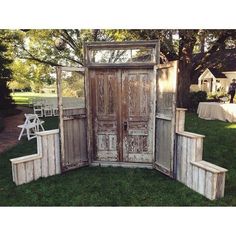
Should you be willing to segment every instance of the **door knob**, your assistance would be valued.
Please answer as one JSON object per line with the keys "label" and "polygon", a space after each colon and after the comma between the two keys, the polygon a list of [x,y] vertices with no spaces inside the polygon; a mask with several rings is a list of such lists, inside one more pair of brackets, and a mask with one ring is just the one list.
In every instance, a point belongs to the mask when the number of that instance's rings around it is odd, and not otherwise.
{"label": "door knob", "polygon": [[126,120],[123,124],[124,130],[127,131],[128,126],[128,122]]}

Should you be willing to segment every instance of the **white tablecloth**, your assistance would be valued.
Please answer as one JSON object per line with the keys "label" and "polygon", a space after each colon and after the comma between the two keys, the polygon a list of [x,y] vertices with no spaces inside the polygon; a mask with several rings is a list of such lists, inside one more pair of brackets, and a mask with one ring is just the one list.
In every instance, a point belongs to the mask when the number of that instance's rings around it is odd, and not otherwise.
{"label": "white tablecloth", "polygon": [[199,117],[203,119],[212,120],[218,120],[232,122],[236,122],[236,104],[232,104],[209,102],[200,102],[198,108],[197,112]]}

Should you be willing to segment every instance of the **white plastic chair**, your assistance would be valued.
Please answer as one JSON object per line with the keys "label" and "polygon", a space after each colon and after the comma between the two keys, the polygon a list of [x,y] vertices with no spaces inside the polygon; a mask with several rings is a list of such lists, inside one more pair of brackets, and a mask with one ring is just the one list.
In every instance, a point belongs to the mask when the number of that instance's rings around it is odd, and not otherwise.
{"label": "white plastic chair", "polygon": [[19,141],[24,133],[25,131],[28,139],[29,140],[36,138],[36,132],[40,131],[40,127],[44,132],[44,128],[42,124],[45,122],[43,121],[41,121],[38,116],[37,114],[25,114],[25,119],[26,117],[24,124],[16,126],[22,129],[18,138]]}
{"label": "white plastic chair", "polygon": [[44,105],[43,101],[39,100],[38,100],[34,102],[33,106],[34,114],[37,114],[39,118],[40,117],[43,117],[43,105]]}
{"label": "white plastic chair", "polygon": [[44,111],[44,115],[45,117],[52,116],[53,112],[52,105],[50,104],[45,104],[43,109]]}

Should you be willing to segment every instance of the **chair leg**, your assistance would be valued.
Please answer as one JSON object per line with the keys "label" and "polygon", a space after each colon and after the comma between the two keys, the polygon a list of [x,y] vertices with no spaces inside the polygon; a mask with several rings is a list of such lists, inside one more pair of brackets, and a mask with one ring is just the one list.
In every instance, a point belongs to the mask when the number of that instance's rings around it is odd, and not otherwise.
{"label": "chair leg", "polygon": [[40,124],[41,129],[44,131],[45,131],[44,126],[43,128],[42,124]]}
{"label": "chair leg", "polygon": [[39,126],[38,123],[35,127],[35,132],[39,132]]}
{"label": "chair leg", "polygon": [[23,134],[25,128],[22,128],[20,134],[18,138],[18,140],[20,140]]}
{"label": "chair leg", "polygon": [[[34,139],[32,138],[36,138],[36,134],[35,133],[37,128],[35,126],[34,128],[30,128],[29,131],[28,135],[29,133],[28,140]],[[32,129],[34,130],[31,130]]]}
{"label": "chair leg", "polygon": [[25,129],[27,130],[27,137],[29,141],[30,139],[30,129],[29,128]]}

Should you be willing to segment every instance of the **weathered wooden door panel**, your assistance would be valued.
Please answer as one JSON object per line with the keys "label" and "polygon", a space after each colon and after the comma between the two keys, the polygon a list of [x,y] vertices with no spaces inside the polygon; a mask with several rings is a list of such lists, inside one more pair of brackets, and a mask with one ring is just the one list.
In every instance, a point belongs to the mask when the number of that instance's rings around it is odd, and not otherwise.
{"label": "weathered wooden door panel", "polygon": [[[87,146],[87,131],[86,112],[85,108],[79,108],[81,104],[78,104],[78,108],[75,108],[74,106],[75,104],[72,105],[74,108],[63,108],[62,97],[62,68],[58,66],[57,71],[57,79],[58,95],[58,99],[60,122],[59,127],[60,125],[60,135],[61,157],[61,167],[62,171],[65,171],[77,168],[83,166],[88,165]],[[66,68],[66,71],[77,71],[76,68]]]}
{"label": "weathered wooden door panel", "polygon": [[87,140],[86,135],[87,137],[86,126],[86,118],[85,109],[81,108],[82,109],[78,108],[79,109],[67,109],[67,110],[63,116],[63,122],[64,130],[63,128],[64,138],[64,157],[62,160],[62,170],[65,171],[71,169],[77,168],[83,166],[88,165],[87,148]]}
{"label": "weathered wooden door panel", "polygon": [[118,115],[119,110],[118,105],[119,98],[118,97],[118,85],[120,80],[120,76],[119,71],[115,69],[111,69],[107,70],[97,69],[99,70],[90,70],[89,75],[91,83],[92,95],[91,93],[93,116],[93,130],[94,146],[94,150],[95,160],[113,161],[118,161],[118,144],[119,140],[118,133]]}
{"label": "weathered wooden door panel", "polygon": [[159,65],[157,69],[157,83],[156,106],[156,136],[155,167],[156,169],[172,177],[174,176],[174,169],[175,155],[174,151],[175,139],[175,121],[176,99],[177,71],[177,61],[174,61],[167,64]]}
{"label": "weathered wooden door panel", "polygon": [[128,162],[145,162],[149,163],[153,162],[154,150],[153,146],[154,118],[154,100],[155,102],[154,95],[155,95],[153,89],[155,81],[153,77],[153,69],[128,69],[122,71],[122,119],[123,133],[122,137],[123,145],[123,161]]}
{"label": "weathered wooden door panel", "polygon": [[137,162],[143,162],[152,163],[154,155],[153,134],[155,115],[154,111],[155,107],[153,98],[155,94],[153,89],[155,81],[152,69],[109,69],[105,70],[99,69],[90,69],[89,76],[91,83],[92,94],[93,124],[94,151],[95,160],[112,161]]}

